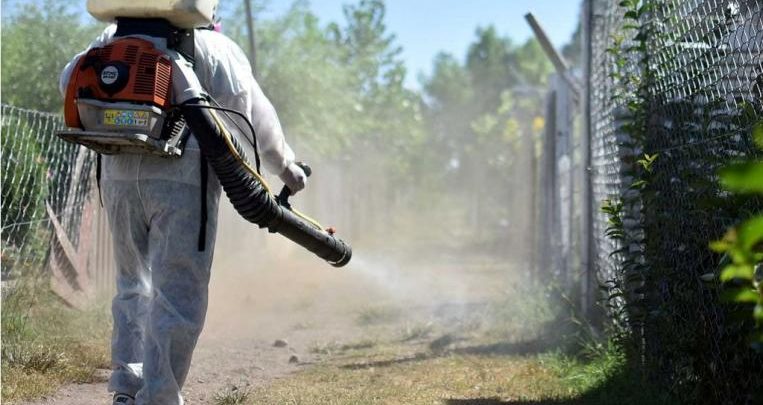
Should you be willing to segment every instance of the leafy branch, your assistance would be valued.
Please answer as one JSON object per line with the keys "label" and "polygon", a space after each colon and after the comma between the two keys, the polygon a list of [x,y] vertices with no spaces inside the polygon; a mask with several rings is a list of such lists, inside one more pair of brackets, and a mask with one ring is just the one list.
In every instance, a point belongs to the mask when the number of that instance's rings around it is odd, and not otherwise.
{"label": "leafy branch", "polygon": [[644,290],[648,267],[643,256],[644,236],[643,212],[645,205],[644,196],[647,192],[658,155],[642,154],[647,133],[649,96],[648,87],[651,77],[646,49],[651,25],[643,22],[647,13],[652,9],[651,0],[623,0],[619,4],[624,10],[624,22],[621,32],[612,36],[612,46],[606,51],[612,59],[610,78],[615,87],[612,98],[613,102],[623,107],[619,118],[620,129],[629,138],[620,144],[625,174],[631,181],[617,198],[604,201],[600,210],[609,217],[605,235],[619,245],[610,255],[617,258],[618,265],[613,276],[604,286],[607,293],[607,308],[624,329],[640,328],[647,313]]}
{"label": "leafy branch", "polygon": [[[722,239],[711,243],[711,249],[724,255],[724,265],[720,272],[719,280],[724,286],[720,299],[727,303],[735,303],[751,309],[754,328],[750,337],[751,345],[755,350],[763,352],[763,214],[759,213],[736,227],[729,230]],[[754,160],[746,162],[734,163],[722,169],[719,173],[722,185],[729,191],[745,194],[763,194],[763,160]],[[753,138],[757,146],[763,150],[763,120],[753,127]]]}

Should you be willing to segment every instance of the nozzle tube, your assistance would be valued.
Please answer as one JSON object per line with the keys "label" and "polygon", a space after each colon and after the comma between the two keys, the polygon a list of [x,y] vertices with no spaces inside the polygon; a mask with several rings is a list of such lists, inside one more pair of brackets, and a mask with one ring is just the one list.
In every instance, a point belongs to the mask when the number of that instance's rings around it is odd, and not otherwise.
{"label": "nozzle tube", "polygon": [[211,110],[204,107],[209,105],[202,99],[196,99],[179,106],[191,131],[196,137],[202,152],[219,179],[224,190],[237,212],[245,219],[256,224],[261,228],[266,228],[272,233],[278,233],[307,249],[336,267],[341,267],[349,263],[352,255],[351,247],[343,241],[305,221],[293,212],[279,204],[260,180],[244,162],[250,162],[236,137],[232,136],[227,137]]}

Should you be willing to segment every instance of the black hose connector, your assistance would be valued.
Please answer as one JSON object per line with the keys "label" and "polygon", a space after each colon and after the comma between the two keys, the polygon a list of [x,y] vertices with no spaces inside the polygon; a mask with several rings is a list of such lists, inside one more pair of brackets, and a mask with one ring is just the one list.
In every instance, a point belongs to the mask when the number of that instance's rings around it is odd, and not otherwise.
{"label": "black hose connector", "polygon": [[[204,155],[217,176],[227,196],[238,213],[246,220],[256,224],[261,228],[266,228],[272,233],[278,233],[307,249],[336,267],[341,267],[350,262],[352,251],[349,245],[325,231],[318,229],[305,221],[289,209],[280,205],[259,180],[230,151],[221,129],[214,118],[205,99],[197,99],[180,105],[180,109],[190,130],[195,136]],[[250,162],[236,137],[230,137],[233,147],[243,161]]]}

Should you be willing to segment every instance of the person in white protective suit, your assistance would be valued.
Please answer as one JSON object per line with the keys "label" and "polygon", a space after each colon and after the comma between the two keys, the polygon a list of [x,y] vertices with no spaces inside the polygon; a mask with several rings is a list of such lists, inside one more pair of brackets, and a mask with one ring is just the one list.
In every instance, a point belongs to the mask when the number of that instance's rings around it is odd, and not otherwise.
{"label": "person in white protective suit", "polygon": [[[112,305],[114,324],[112,340],[112,372],[108,390],[114,393],[114,404],[163,405],[183,404],[181,391],[190,367],[192,354],[203,326],[207,308],[208,290],[216,230],[217,211],[221,188],[214,172],[203,167],[198,142],[191,136],[180,159],[170,159],[147,154],[102,156],[101,192],[113,235],[117,271],[116,280],[117,292]],[[264,166],[279,177],[294,193],[305,188],[306,174],[295,162],[295,154],[286,142],[275,110],[254,78],[247,57],[235,43],[220,33],[199,28],[195,34],[195,71],[206,91],[224,107],[236,110],[248,116],[256,129],[257,142]],[[102,47],[112,40],[117,26],[111,25],[89,47]],[[63,94],[73,69],[83,52],[67,65],[61,77],[60,86]],[[208,175],[207,181],[202,181],[202,174]]]}

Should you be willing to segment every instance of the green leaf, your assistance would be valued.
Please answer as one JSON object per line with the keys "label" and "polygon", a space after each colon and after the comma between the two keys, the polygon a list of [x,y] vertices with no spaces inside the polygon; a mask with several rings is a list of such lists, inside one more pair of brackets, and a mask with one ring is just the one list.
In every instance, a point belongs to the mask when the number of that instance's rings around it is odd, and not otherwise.
{"label": "green leaf", "polygon": [[758,302],[759,294],[755,291],[751,289],[747,288],[736,288],[723,291],[721,295],[721,300],[725,302],[744,303],[749,303],[753,304]]}
{"label": "green leaf", "polygon": [[700,276],[700,279],[705,282],[712,282],[715,278],[715,274],[713,273],[707,273]]}
{"label": "green leaf", "polygon": [[753,313],[753,317],[755,320],[757,325],[759,326],[763,326],[763,303],[759,302],[755,307]]}
{"label": "green leaf", "polygon": [[724,187],[729,190],[742,193],[763,193],[763,162],[746,162],[733,164],[724,168],[720,172],[721,182]]}
{"label": "green leaf", "polygon": [[642,15],[649,11],[651,11],[654,7],[654,3],[650,2],[645,2],[639,9],[638,11],[639,15]]}
{"label": "green leaf", "polygon": [[739,227],[738,234],[738,243],[743,250],[751,252],[753,247],[763,241],[763,216],[757,216],[745,222]]}
{"label": "green leaf", "polygon": [[754,270],[752,265],[729,265],[724,268],[719,279],[723,282],[727,282],[735,279],[752,280],[753,276]]}
{"label": "green leaf", "polygon": [[756,124],[753,128],[752,133],[753,139],[758,148],[763,149],[763,121],[761,121]]}
{"label": "green leaf", "polygon": [[636,190],[644,188],[648,183],[646,180],[637,180],[631,184],[629,188],[632,189]]}
{"label": "green leaf", "polygon": [[718,253],[725,253],[733,248],[737,240],[737,229],[732,228],[724,235],[723,239],[716,241],[710,242],[710,249]]}

